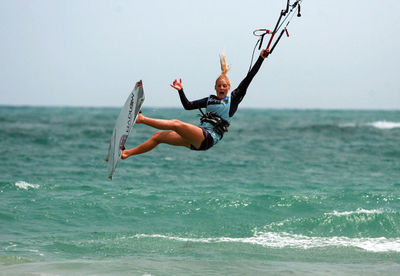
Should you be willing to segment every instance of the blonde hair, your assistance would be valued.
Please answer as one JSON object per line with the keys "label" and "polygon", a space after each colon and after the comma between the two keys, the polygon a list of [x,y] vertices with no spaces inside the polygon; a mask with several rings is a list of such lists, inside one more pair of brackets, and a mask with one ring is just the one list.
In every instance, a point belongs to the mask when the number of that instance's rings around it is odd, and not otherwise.
{"label": "blonde hair", "polygon": [[226,57],[225,53],[221,53],[220,56],[221,73],[219,77],[217,78],[216,83],[217,85],[218,80],[222,79],[222,78],[226,80],[230,87],[231,85],[231,83],[227,75],[230,69],[230,67],[226,62]]}

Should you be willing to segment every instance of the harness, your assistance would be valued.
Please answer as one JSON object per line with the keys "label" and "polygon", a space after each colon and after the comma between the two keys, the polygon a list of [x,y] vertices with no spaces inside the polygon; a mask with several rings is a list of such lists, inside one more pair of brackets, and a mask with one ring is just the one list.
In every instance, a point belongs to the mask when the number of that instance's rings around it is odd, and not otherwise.
{"label": "harness", "polygon": [[213,112],[209,112],[205,113],[199,108],[200,111],[202,115],[201,114],[200,122],[202,123],[206,122],[211,124],[213,127],[215,132],[221,136],[221,138],[223,137],[224,133],[228,131],[228,127],[230,126],[229,122],[228,122]]}

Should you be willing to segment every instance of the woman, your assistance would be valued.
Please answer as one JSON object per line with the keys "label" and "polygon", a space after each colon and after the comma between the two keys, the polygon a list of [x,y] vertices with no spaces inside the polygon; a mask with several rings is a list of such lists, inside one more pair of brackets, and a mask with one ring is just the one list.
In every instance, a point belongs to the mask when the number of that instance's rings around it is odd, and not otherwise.
{"label": "woman", "polygon": [[226,63],[225,56],[220,56],[220,61],[222,73],[218,78],[215,85],[216,94],[196,101],[189,101],[186,97],[183,90],[182,80],[178,81],[176,79],[171,86],[178,91],[183,107],[187,110],[206,108],[206,115],[204,113],[199,126],[176,120],[155,119],[143,116],[140,112],[135,123],[141,123],[162,130],[157,132],[148,140],[136,147],[122,152],[122,159],[125,159],[133,155],[142,154],[151,150],[161,143],[177,146],[184,146],[194,150],[206,150],[210,148],[221,140],[225,131],[226,131],[233,116],[246,93],[248,87],[254,76],[255,76],[268,52],[264,49],[256,62],[245,78],[235,90],[234,89],[229,97],[228,95],[231,85],[230,81],[227,75],[229,68]]}

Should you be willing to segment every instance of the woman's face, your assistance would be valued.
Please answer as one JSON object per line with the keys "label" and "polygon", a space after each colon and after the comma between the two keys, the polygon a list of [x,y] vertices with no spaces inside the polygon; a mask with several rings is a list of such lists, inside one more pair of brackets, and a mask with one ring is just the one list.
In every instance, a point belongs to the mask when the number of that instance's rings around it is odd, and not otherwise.
{"label": "woman's face", "polygon": [[216,82],[215,88],[218,99],[222,99],[226,97],[227,96],[230,89],[230,85],[228,81],[224,78],[219,78]]}

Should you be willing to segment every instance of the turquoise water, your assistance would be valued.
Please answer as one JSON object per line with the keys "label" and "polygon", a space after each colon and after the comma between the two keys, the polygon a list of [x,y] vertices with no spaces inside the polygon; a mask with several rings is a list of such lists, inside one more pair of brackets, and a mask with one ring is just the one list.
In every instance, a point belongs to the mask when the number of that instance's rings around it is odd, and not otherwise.
{"label": "turquoise water", "polygon": [[[107,179],[107,167],[104,161],[113,126],[120,109],[114,108],[65,108],[3,107],[0,112],[0,275],[334,275],[393,275],[400,270],[400,111],[370,111],[270,110],[241,109],[237,113],[228,132],[220,143],[208,151],[202,152],[162,145],[150,153],[121,161],[112,181]],[[160,109],[144,108],[145,115],[161,118],[177,118],[197,124],[197,112],[178,109]],[[127,142],[128,147],[134,146],[151,136],[155,129],[137,124]]]}

